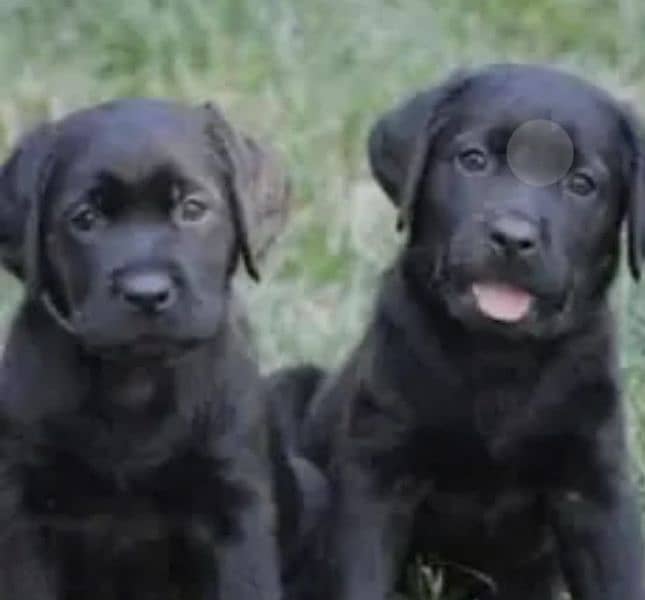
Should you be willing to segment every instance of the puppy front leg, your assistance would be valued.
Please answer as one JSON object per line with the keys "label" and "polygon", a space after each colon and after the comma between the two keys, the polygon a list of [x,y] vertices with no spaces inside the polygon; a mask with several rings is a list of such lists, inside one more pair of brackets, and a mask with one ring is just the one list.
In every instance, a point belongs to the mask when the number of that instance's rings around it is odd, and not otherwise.
{"label": "puppy front leg", "polygon": [[[36,535],[37,525],[25,513],[20,504],[23,492],[22,486],[10,476],[11,470],[8,462],[3,459],[0,463],[0,599],[5,600],[58,600],[57,583],[53,568],[48,568],[44,557],[39,551]],[[7,450],[3,447],[3,453]]]}
{"label": "puppy front leg", "polygon": [[567,583],[575,600],[643,600],[645,596],[645,581],[643,577],[643,554],[639,515],[633,492],[625,481],[615,481],[607,497],[599,498],[572,491],[561,494],[551,500],[553,523],[559,545],[562,566]]}
{"label": "puppy front leg", "polygon": [[218,593],[211,598],[219,600],[277,600],[281,598],[278,554],[274,523],[273,508],[269,500],[259,494],[250,500],[249,505],[244,507],[239,517],[237,530],[233,538],[225,543],[218,557],[218,574],[217,583]]}
{"label": "puppy front leg", "polygon": [[56,590],[57,583],[52,570],[46,568],[43,560],[36,550],[35,540],[25,531],[3,534],[0,543],[0,599],[5,600],[57,600],[59,596]]}
{"label": "puppy front leg", "polygon": [[331,538],[326,600],[383,600],[391,594],[394,589],[397,574],[398,560],[408,541],[409,530],[413,516],[413,504],[401,494],[391,491],[377,491],[366,473],[359,469],[346,469],[342,475],[335,500]]}

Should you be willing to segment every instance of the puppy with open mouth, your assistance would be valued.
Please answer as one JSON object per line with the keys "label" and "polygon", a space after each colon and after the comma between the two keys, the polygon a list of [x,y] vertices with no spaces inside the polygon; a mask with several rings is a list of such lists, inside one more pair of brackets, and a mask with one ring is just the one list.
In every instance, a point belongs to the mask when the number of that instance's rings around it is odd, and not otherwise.
{"label": "puppy with open mouth", "polygon": [[5,600],[158,599],[275,599],[281,598],[275,512],[266,415],[258,396],[260,380],[231,290],[231,280],[239,261],[257,278],[257,261],[284,224],[287,195],[286,179],[272,151],[234,129],[215,106],[194,107],[161,100],[134,99],[117,101],[83,110],[34,131],[20,143],[0,172],[0,247],[4,264],[26,282],[26,293],[13,324],[3,359],[0,386],[0,595]]}
{"label": "puppy with open mouth", "polygon": [[637,123],[602,90],[562,71],[531,65],[497,65],[458,75],[394,108],[377,122],[369,138],[369,158],[376,179],[400,211],[400,226],[407,228],[407,242],[385,277],[368,332],[342,369],[322,385],[312,404],[302,437],[308,454],[330,473],[334,495],[317,567],[325,576],[324,597],[336,600],[383,600],[405,580],[405,566],[418,554],[463,583],[471,598],[507,600],[554,599],[566,588],[576,600],[635,600],[645,598],[639,516],[628,473],[623,414],[614,348],[615,338],[607,295],[618,268],[622,225],[626,224],[629,264],[634,277],[640,276],[645,173]]}

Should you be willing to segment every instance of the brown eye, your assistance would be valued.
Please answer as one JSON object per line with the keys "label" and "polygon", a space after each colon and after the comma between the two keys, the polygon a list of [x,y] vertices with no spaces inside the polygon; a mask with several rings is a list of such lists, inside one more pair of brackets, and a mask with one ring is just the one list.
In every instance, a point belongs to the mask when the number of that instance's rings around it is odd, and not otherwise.
{"label": "brown eye", "polygon": [[179,203],[176,207],[174,213],[175,220],[180,223],[185,223],[187,224],[200,222],[208,216],[209,212],[209,206],[204,202],[195,198],[188,197]]}
{"label": "brown eye", "polygon": [[477,148],[470,148],[460,153],[457,157],[460,166],[466,171],[472,173],[480,173],[486,169],[489,161],[487,155],[481,150]]}
{"label": "brown eye", "polygon": [[596,189],[596,183],[588,174],[578,172],[580,173],[575,173],[567,180],[567,188],[570,192],[579,196],[587,196],[593,193]]}
{"label": "brown eye", "polygon": [[80,232],[86,233],[91,231],[104,224],[105,222],[105,217],[99,209],[91,204],[87,203],[82,203],[69,215],[69,222],[74,229]]}

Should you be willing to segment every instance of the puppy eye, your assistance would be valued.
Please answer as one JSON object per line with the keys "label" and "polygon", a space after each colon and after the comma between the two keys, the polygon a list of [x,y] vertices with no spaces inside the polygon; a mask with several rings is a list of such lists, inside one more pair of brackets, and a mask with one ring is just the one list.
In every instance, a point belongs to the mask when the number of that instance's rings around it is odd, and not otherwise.
{"label": "puppy eye", "polygon": [[457,157],[459,165],[468,172],[473,173],[478,173],[483,171],[487,168],[489,161],[487,155],[481,150],[477,148],[470,148],[459,153]]}
{"label": "puppy eye", "polygon": [[188,197],[179,203],[174,210],[174,219],[179,223],[197,223],[205,219],[209,213],[209,205],[201,200],[192,197]]}
{"label": "puppy eye", "polygon": [[597,188],[595,181],[587,174],[578,172],[573,174],[567,181],[567,189],[574,194],[581,196],[587,196],[593,193]]}
{"label": "puppy eye", "polygon": [[88,233],[105,223],[105,217],[98,208],[88,203],[84,203],[79,206],[73,211],[69,217],[69,221],[73,228],[80,232]]}

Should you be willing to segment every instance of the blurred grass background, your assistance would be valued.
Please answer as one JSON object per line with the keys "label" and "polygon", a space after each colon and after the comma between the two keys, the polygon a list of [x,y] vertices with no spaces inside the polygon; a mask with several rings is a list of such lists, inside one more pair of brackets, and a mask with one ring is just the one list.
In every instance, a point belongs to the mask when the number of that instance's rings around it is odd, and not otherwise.
{"label": "blurred grass background", "polygon": [[[378,275],[401,242],[394,233],[393,211],[368,175],[364,149],[366,132],[378,113],[406,94],[446,75],[452,68],[496,61],[541,61],[563,66],[612,89],[616,95],[645,108],[645,4],[640,0],[336,0],[0,0],[0,157],[24,130],[44,118],[56,117],[83,105],[124,95],[167,96],[194,101],[216,100],[238,124],[275,144],[283,153],[293,180],[294,206],[288,230],[278,243],[264,271],[264,282],[257,287],[241,281],[255,326],[263,362],[268,367],[306,359],[336,365],[359,335],[368,316]],[[645,367],[645,302],[638,301],[639,291],[624,277],[618,285],[616,297],[623,335],[623,366],[632,408],[636,472],[645,499],[645,426]],[[0,323],[4,325],[21,291],[8,276],[0,279]],[[436,578],[424,588],[429,597],[443,598]]]}

